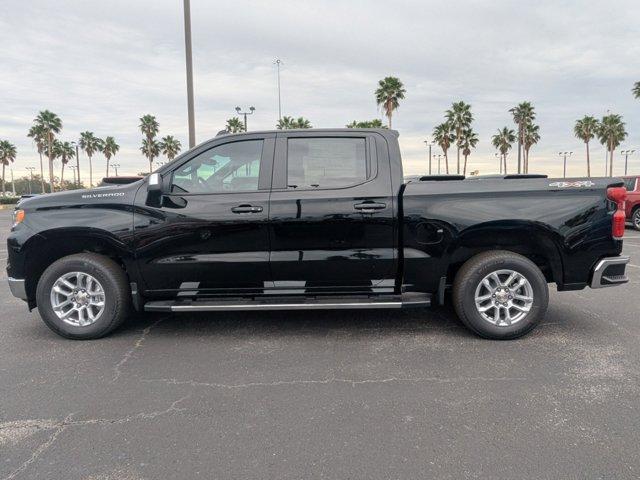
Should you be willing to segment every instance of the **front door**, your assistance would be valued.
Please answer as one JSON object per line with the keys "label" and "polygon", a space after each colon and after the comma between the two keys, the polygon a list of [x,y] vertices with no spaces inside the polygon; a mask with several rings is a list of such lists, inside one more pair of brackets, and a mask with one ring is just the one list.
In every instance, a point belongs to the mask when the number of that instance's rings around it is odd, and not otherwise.
{"label": "front door", "polygon": [[190,296],[246,292],[261,292],[271,281],[269,266],[269,240],[268,236],[269,194],[275,135],[265,134],[219,139],[206,146],[200,147],[187,159],[168,171],[161,172],[169,193],[164,196],[161,208],[138,207],[134,216],[138,263],[148,294]]}
{"label": "front door", "polygon": [[393,291],[396,268],[394,206],[387,150],[376,143],[384,140],[378,134],[358,132],[332,133],[328,135],[322,132],[284,132],[277,135],[270,209],[271,266],[275,291],[291,293],[376,292]]}

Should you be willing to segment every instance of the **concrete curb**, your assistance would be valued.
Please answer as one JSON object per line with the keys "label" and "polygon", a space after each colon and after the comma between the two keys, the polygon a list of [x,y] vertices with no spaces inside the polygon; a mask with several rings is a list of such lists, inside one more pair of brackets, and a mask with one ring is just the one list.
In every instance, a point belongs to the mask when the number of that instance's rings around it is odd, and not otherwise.
{"label": "concrete curb", "polygon": [[17,204],[3,204],[1,205],[0,206],[0,210],[6,210],[11,209],[11,210],[15,209],[16,205]]}

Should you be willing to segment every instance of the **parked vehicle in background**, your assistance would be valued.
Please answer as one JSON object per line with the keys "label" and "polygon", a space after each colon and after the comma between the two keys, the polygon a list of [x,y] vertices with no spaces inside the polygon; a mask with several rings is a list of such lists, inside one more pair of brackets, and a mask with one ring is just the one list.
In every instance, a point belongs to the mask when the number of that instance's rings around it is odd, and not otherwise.
{"label": "parked vehicle in background", "polygon": [[98,187],[112,186],[119,185],[123,185],[133,183],[143,178],[142,176],[115,176],[113,177],[103,177],[101,181],[98,185]]}
{"label": "parked vehicle in background", "polygon": [[624,177],[625,185],[627,190],[626,209],[626,217],[628,221],[630,221],[636,230],[640,230],[640,176]]}
{"label": "parked vehicle in background", "polygon": [[386,129],[331,129],[254,132],[219,136],[188,151],[149,176],[125,185],[43,195],[24,200],[15,212],[15,222],[8,240],[8,276],[12,293],[38,309],[45,323],[59,335],[79,339],[104,337],[126,319],[130,308],[160,312],[247,310],[402,308],[443,304],[449,291],[458,316],[472,331],[487,338],[511,339],[531,331],[546,314],[549,283],[556,283],[558,291],[615,286],[629,281],[624,272],[629,259],[621,255],[625,223],[623,180],[614,178],[551,179],[538,175],[519,175],[465,179],[463,175],[425,176],[405,182],[397,132]]}

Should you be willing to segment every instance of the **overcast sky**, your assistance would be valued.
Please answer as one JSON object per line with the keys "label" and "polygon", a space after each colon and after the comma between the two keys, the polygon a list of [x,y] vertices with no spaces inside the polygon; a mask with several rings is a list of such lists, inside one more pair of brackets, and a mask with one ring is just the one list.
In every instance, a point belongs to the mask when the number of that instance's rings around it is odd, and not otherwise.
{"label": "overcast sky", "polygon": [[[378,80],[388,75],[399,76],[408,91],[394,118],[394,127],[399,130],[407,174],[426,170],[427,151],[423,143],[453,101],[463,100],[471,104],[480,143],[470,158],[470,167],[489,174],[498,168],[489,138],[500,127],[513,125],[508,109],[524,99],[535,104],[542,140],[531,152],[531,170],[554,174],[563,172],[558,151],[575,151],[569,163],[569,175],[585,175],[584,145],[572,136],[573,122],[586,113],[600,117],[608,110],[623,115],[630,135],[622,148],[640,148],[640,102],[630,95],[633,82],[640,80],[640,3],[636,0],[614,1],[436,1],[235,1],[231,2],[192,0],[192,13],[197,141],[211,138],[233,114],[235,105],[257,108],[249,123],[249,129],[271,129],[277,121],[276,56],[284,62],[281,72],[283,115],[308,117],[315,127],[341,127],[350,121],[381,117],[373,95]],[[115,161],[121,164],[121,173],[143,172],[148,164],[139,152],[141,137],[137,121],[142,114],[153,113],[160,123],[160,135],[174,134],[187,146],[187,127],[182,0],[80,0],[76,1],[0,0],[0,139],[8,139],[19,147],[14,173],[21,175],[29,165],[37,166],[37,153],[25,134],[40,109],[51,109],[63,119],[62,140],[76,140],[80,131],[89,130],[102,137],[113,134],[122,148]],[[604,149],[593,145],[594,172],[604,172]],[[633,173],[640,173],[640,154],[630,159]],[[95,157],[98,173],[104,168],[104,158]],[[623,163],[617,154],[615,173],[621,173]],[[515,167],[515,154],[510,155],[510,169]]]}

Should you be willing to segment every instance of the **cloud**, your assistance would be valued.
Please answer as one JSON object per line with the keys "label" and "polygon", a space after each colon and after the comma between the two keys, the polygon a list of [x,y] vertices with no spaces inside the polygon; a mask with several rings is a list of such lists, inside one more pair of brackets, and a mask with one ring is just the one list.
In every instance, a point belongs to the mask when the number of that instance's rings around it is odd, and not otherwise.
{"label": "cloud", "polygon": [[[574,121],[585,114],[601,115],[608,110],[623,114],[630,134],[628,146],[632,147],[640,132],[640,102],[633,99],[629,90],[638,78],[640,51],[635,21],[640,15],[640,4],[630,1],[597,2],[593,1],[490,2],[358,1],[257,1],[211,2],[192,0],[197,135],[199,142],[214,135],[234,113],[234,106],[256,106],[256,112],[249,120],[251,130],[273,128],[278,114],[274,57],[282,58],[283,114],[308,117],[317,127],[340,127],[353,120],[381,117],[372,96],[378,79],[390,74],[399,76],[407,87],[407,96],[393,121],[400,134],[406,173],[425,171],[427,151],[423,143],[452,101],[462,99],[472,104],[480,143],[470,159],[470,167],[488,174],[497,168],[489,137],[499,128],[513,124],[507,110],[519,101],[530,100],[536,107],[543,140],[531,152],[532,169],[556,175],[562,173],[557,151],[574,150],[568,174],[585,175],[583,145],[571,135]],[[7,1],[0,22],[0,66],[0,136],[18,145],[17,175],[38,162],[36,153],[25,133],[38,111],[47,108],[59,114],[64,122],[63,139],[76,139],[80,131],[91,130],[99,136],[113,135],[123,147],[117,159],[123,174],[144,171],[147,162],[139,153],[138,117],[146,113],[156,114],[161,126],[161,135],[174,134],[187,145],[182,2],[130,1]],[[594,144],[594,167],[598,172],[605,152]],[[640,174],[640,156],[629,163]]]}

